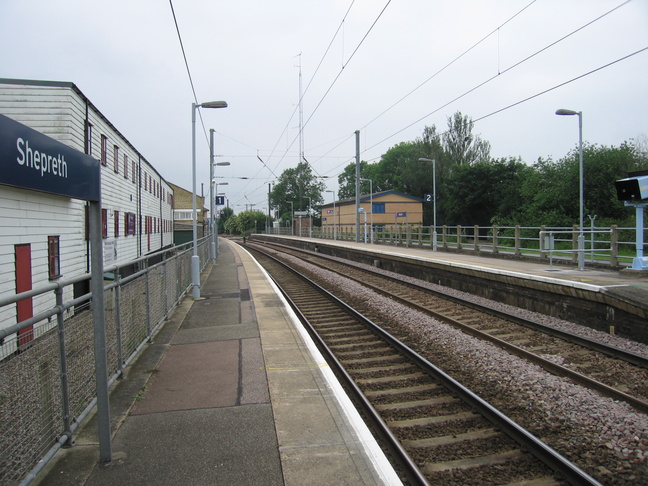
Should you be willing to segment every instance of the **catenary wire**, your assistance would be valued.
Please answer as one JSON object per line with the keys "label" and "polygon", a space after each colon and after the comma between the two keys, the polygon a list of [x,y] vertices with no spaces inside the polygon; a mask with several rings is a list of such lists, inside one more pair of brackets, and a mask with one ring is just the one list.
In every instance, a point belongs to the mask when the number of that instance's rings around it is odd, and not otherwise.
{"label": "catenary wire", "polygon": [[[357,52],[386,10],[392,0],[388,0],[388,1],[363,37],[347,60],[346,61],[316,106],[300,129],[302,132],[312,118],[337,81],[340,77],[346,67]],[[298,133],[289,146],[287,150],[289,150],[298,138],[300,134]],[[283,158],[283,156],[274,168],[276,168]],[[312,170],[318,172],[309,164]]]}

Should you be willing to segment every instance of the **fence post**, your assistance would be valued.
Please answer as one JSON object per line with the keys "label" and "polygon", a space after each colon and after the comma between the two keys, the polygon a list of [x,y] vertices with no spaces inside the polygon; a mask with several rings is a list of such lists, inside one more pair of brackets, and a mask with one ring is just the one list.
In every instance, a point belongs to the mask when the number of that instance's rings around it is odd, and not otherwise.
{"label": "fence post", "polygon": [[618,229],[618,225],[612,225],[610,229],[611,230],[610,243],[611,252],[610,253],[610,265],[614,268],[618,267],[618,240],[619,236]]}
{"label": "fence post", "polygon": [[479,241],[479,227],[478,225],[474,225],[474,250],[477,254],[480,250]]}
{"label": "fence post", "polygon": [[492,250],[493,254],[497,254],[498,252],[498,230],[497,226],[493,225],[492,228]]}
{"label": "fence post", "polygon": [[574,225],[572,228],[572,250],[573,250],[571,259],[572,263],[577,263],[578,261],[578,257],[579,253],[578,248],[578,230],[577,226]]}
{"label": "fence post", "polygon": [[521,229],[519,225],[516,225],[515,228],[514,244],[515,248],[515,256],[521,256],[521,249],[520,245],[521,241]]}
{"label": "fence post", "polygon": [[116,284],[114,292],[115,300],[116,337],[117,355],[117,370],[119,378],[123,378],[124,361],[123,356],[122,336],[121,315],[121,291],[120,276],[117,269],[115,272],[115,284]]}
{"label": "fence post", "polygon": [[444,225],[442,227],[442,247],[444,251],[447,251],[448,247],[447,242],[447,227],[448,226]]}
{"label": "fence post", "polygon": [[458,225],[457,228],[456,238],[457,244],[457,250],[461,250],[462,248],[462,229],[461,225]]}
{"label": "fence post", "polygon": [[146,322],[148,341],[149,343],[152,342],[151,316],[151,310],[150,287],[150,268],[147,259],[146,264],[145,280],[146,296]]}
{"label": "fence post", "polygon": [[540,228],[539,238],[540,260],[544,260],[548,259],[549,255],[549,252],[545,250],[551,250],[550,246],[550,244],[548,249],[547,246],[549,245],[545,245],[545,240],[548,236],[545,235],[545,231],[546,229],[545,225],[541,225]]}
{"label": "fence post", "polygon": [[55,291],[56,306],[60,309],[57,313],[57,323],[59,343],[60,361],[60,373],[62,396],[62,408],[63,432],[68,438],[64,446],[67,447],[72,447],[72,436],[70,422],[71,422],[70,411],[69,385],[67,363],[67,357],[65,337],[65,330],[63,304],[63,288],[59,287]]}

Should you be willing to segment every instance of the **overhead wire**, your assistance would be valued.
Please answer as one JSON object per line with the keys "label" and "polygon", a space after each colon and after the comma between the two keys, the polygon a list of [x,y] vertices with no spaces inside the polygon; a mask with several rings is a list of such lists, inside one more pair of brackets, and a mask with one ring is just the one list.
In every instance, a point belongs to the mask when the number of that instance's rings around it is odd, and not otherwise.
{"label": "overhead wire", "polygon": [[[169,2],[173,18],[181,49],[185,65],[194,99],[194,103],[198,104],[196,92],[184,47],[177,19],[173,5],[172,0],[169,0]],[[198,112],[205,137],[208,144],[209,142],[207,132],[200,110]]]}
{"label": "overhead wire", "polygon": [[[565,40],[580,31],[605,17],[630,2],[632,0],[627,0],[608,11],[533,53],[502,71],[501,71],[445,103],[434,110],[395,132],[371,146],[364,149],[363,153],[377,146],[420,122],[487,84],[531,59],[550,48]],[[511,107],[550,91],[609,66],[624,59],[640,52],[637,52],[601,67],[567,82],[561,84],[529,98],[516,103],[510,106]],[[418,87],[389,108],[379,115],[380,116],[385,113],[403,100],[418,88]],[[522,12],[522,10],[505,22],[505,24]],[[498,110],[490,115],[503,111],[509,107]],[[378,116],[365,125],[367,126],[378,118]],[[428,82],[424,81],[419,87]],[[474,45],[469,50],[475,47],[477,44]],[[481,42],[489,36],[486,36]],[[466,53],[460,55],[457,59]]]}
{"label": "overhead wire", "polygon": [[367,123],[360,130],[366,129],[371,124],[384,115],[411,95],[458,61],[474,49],[484,42],[495,33],[518,16],[538,0],[533,0],[512,16],[464,51],[452,60],[405,95]]}
{"label": "overhead wire", "polygon": [[[330,49],[338,35],[349,13],[356,0],[352,0],[348,8],[332,38],[328,46],[322,56],[303,93],[300,93],[299,103],[297,104],[284,128],[278,138],[271,152],[270,157],[271,157],[287,130],[300,104],[302,103],[303,99],[319,70]],[[276,169],[285,156],[285,153],[275,166]],[[303,130],[302,126],[299,130]]]}
{"label": "overhead wire", "polygon": [[[306,126],[320,107],[322,103],[338,80],[343,72],[355,55],[386,10],[392,0],[388,0],[383,8],[371,25],[340,70],[325,92],[308,118],[300,128],[302,131]],[[293,139],[286,152],[288,151],[299,137],[301,132]],[[311,164],[311,169],[317,172]],[[279,162],[284,159],[282,158]],[[278,162],[276,168],[278,166]]]}

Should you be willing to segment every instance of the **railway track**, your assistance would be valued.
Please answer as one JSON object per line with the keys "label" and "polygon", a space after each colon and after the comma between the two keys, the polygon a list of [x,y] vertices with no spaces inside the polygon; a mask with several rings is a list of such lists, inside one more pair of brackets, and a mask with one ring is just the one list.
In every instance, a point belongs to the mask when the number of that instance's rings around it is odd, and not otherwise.
{"label": "railway track", "polygon": [[364,415],[370,418],[376,432],[407,484],[600,484],[584,472],[432,364],[319,286],[268,254],[253,249],[254,255],[273,277],[313,336],[322,351],[355,398],[356,402],[364,407]]}
{"label": "railway track", "polygon": [[643,413],[648,413],[648,361],[645,357],[610,346],[490,307],[450,296],[426,287],[356,265],[314,253],[273,244],[279,251],[296,256],[303,260],[325,269],[337,272],[379,293],[459,329],[475,337],[492,343],[515,355],[539,365],[549,372],[564,377],[614,399],[624,401]]}

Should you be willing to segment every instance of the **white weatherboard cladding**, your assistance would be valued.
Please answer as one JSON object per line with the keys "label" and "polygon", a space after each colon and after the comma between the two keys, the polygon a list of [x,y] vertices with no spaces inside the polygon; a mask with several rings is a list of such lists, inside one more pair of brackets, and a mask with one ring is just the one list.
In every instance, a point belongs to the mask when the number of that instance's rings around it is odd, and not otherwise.
{"label": "white weatherboard cladding", "polygon": [[[101,183],[102,205],[107,215],[107,241],[116,246],[117,259],[108,264],[124,263],[173,243],[172,225],[171,188],[155,169],[105,117],[79,92],[67,83],[37,83],[27,82],[0,82],[0,113],[36,130],[81,152],[85,152],[85,136],[86,118],[91,127],[91,156],[100,160],[102,134],[107,138],[107,164],[101,166]],[[65,279],[88,272],[88,246],[85,237],[85,202],[79,200],[0,185],[0,295],[15,294],[15,244],[31,243],[32,277],[34,289],[48,281],[47,260],[47,236],[60,236],[61,273]],[[0,308],[0,329],[16,323],[15,305]],[[127,213],[137,214],[136,235],[126,235],[125,219]],[[41,312],[53,296],[34,298],[34,314]],[[154,234],[146,235],[145,217],[154,218]],[[118,146],[118,164],[116,173],[114,161],[114,146]],[[65,300],[72,298],[70,287],[66,291]],[[127,157],[127,175],[124,174],[124,156]],[[118,235],[115,234],[115,217],[119,226]],[[133,178],[133,161],[135,165],[135,182]],[[149,181],[156,181],[152,188]]]}
{"label": "white weatherboard cladding", "polygon": [[[3,186],[0,190],[0,269],[2,277],[0,281],[0,295],[15,294],[15,245],[27,244],[31,245],[32,275],[32,287],[37,288],[48,282],[47,251],[48,236],[59,236],[61,260],[60,266],[63,277],[72,277],[86,272],[86,260],[76,255],[86,255],[83,227],[78,226],[78,220],[84,218],[84,202],[68,198]],[[34,297],[33,302],[34,315],[52,307],[54,303],[54,294],[50,294]],[[16,308],[14,304],[0,308],[0,322],[4,328],[16,323]],[[72,299],[72,287],[65,288],[64,299]]]}

